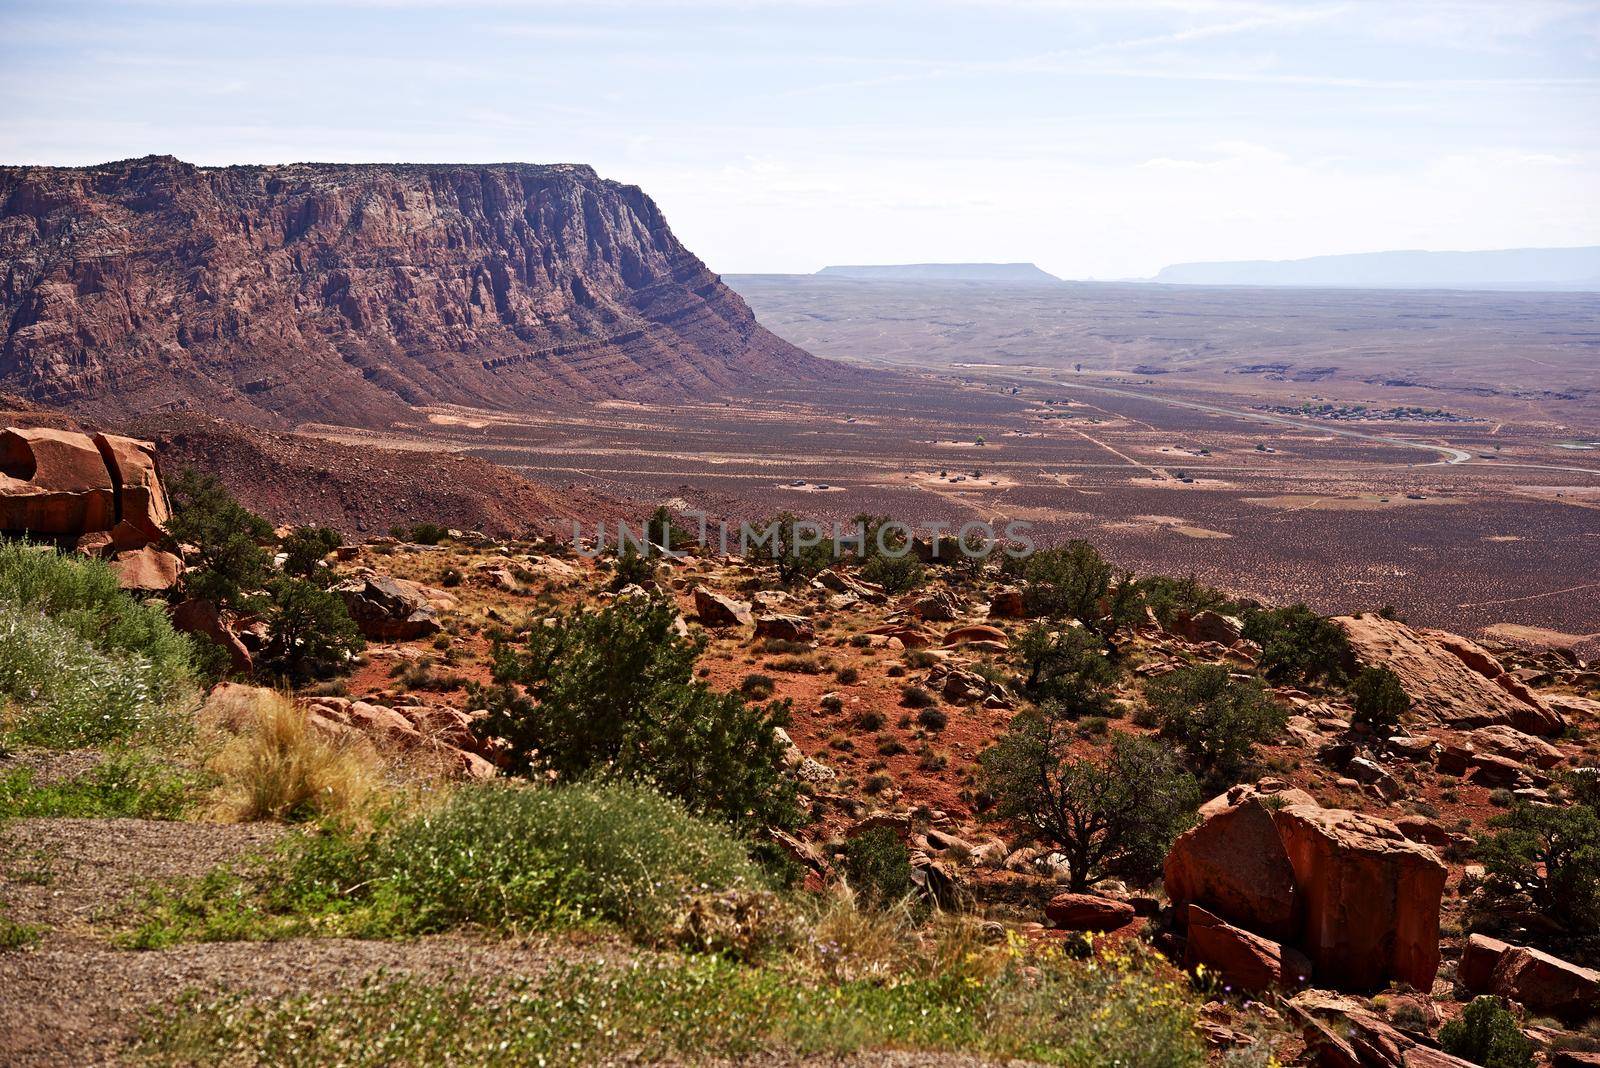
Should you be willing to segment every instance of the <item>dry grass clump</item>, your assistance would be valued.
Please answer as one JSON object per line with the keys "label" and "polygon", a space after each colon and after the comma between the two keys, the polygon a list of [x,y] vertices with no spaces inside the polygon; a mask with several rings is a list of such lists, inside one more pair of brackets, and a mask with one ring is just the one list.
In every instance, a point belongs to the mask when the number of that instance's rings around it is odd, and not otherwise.
{"label": "dry grass clump", "polygon": [[200,712],[203,723],[225,734],[208,767],[222,779],[213,796],[212,815],[234,821],[273,819],[293,821],[325,817],[360,824],[385,794],[385,762],[368,741],[359,735],[329,736],[312,725],[292,700],[274,691],[244,686],[223,686],[214,691]]}

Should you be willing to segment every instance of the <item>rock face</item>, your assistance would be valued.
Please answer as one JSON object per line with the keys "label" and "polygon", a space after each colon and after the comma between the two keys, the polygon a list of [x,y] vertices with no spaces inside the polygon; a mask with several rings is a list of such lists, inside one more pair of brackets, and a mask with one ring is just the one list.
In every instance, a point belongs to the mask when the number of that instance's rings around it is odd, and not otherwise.
{"label": "rock face", "polygon": [[1391,979],[1405,981],[1422,990],[1430,989],[1439,964],[1439,911],[1447,869],[1429,847],[1411,841],[1392,823],[1345,810],[1320,808],[1310,796],[1270,779],[1259,784],[1236,787],[1201,808],[1201,822],[1176,839],[1165,863],[1165,886],[1181,926],[1199,914],[1207,925],[1225,924],[1259,939],[1259,944],[1218,929],[1202,933],[1195,954],[1235,964],[1266,985],[1279,984],[1262,978],[1263,961],[1288,959],[1276,947],[1303,952],[1317,984],[1360,990],[1376,989]]}
{"label": "rock face", "polygon": [[[1199,904],[1256,933],[1278,941],[1294,938],[1300,929],[1302,904],[1295,874],[1263,796],[1253,791],[1236,793],[1232,804],[1225,795],[1203,808],[1201,822],[1175,839],[1164,866],[1165,890],[1181,917],[1187,905]],[[1294,800],[1310,801],[1309,796],[1290,790]]]}
{"label": "rock face", "polygon": [[47,403],[105,416],[188,409],[264,425],[311,420],[375,426],[411,416],[412,406],[446,402],[515,410],[572,399],[706,395],[755,381],[812,381],[858,374],[814,358],[759,327],[748,307],[674,237],[657,207],[639,188],[600,179],[590,167],[566,165],[298,165],[201,168],[167,157],[149,157],[83,168],[0,167],[0,388]]}
{"label": "rock face", "polygon": [[1371,613],[1334,619],[1343,628],[1360,663],[1388,667],[1398,675],[1412,702],[1412,712],[1433,721],[1465,728],[1505,723],[1531,735],[1547,736],[1560,734],[1564,726],[1562,717],[1525,688],[1511,686],[1514,682],[1488,652],[1459,636],[1410,628],[1406,624]]}
{"label": "rock face", "polygon": [[90,555],[107,557],[125,589],[150,592],[170,589],[183,569],[179,557],[156,547],[167,539],[165,527],[171,512],[157,469],[155,449],[151,443],[102,433],[91,435],[72,430],[9,428],[0,433],[0,534],[50,540]]}
{"label": "rock face", "polygon": [[1301,953],[1294,949],[1226,923],[1203,908],[1190,904],[1187,909],[1186,966],[1192,969],[1200,964],[1219,974],[1226,985],[1236,990],[1255,992],[1273,989],[1293,989],[1307,984],[1312,972],[1311,962]]}
{"label": "rock face", "polygon": [[1055,928],[1064,930],[1105,932],[1116,930],[1133,921],[1136,913],[1132,904],[1091,894],[1063,893],[1052,898],[1045,907],[1046,916]]}
{"label": "rock face", "polygon": [[436,612],[415,585],[386,575],[373,575],[348,580],[335,587],[361,632],[367,639],[385,641],[407,641],[435,634],[441,629]]}
{"label": "rock face", "polygon": [[703,587],[696,587],[693,593],[696,614],[701,624],[716,627],[749,625],[753,619],[751,603],[739,601]]}
{"label": "rock face", "polygon": [[1430,990],[1439,965],[1439,911],[1447,870],[1430,848],[1407,840],[1391,823],[1357,813],[1300,804],[1280,808],[1273,816],[1305,904],[1305,925],[1297,944],[1311,958],[1318,982],[1356,989],[1371,989],[1397,978],[1420,990]]}
{"label": "rock face", "polygon": [[0,433],[0,531],[52,536],[75,536],[98,531],[109,531],[116,523],[116,490],[103,456],[90,436],[72,431],[9,428]]}
{"label": "rock face", "polygon": [[1600,1013],[1600,972],[1578,966],[1539,950],[1518,946],[1474,933],[1464,948],[1457,975],[1461,984],[1475,994],[1493,994],[1519,1002],[1535,1013],[1555,1016],[1570,1021],[1581,1021]]}

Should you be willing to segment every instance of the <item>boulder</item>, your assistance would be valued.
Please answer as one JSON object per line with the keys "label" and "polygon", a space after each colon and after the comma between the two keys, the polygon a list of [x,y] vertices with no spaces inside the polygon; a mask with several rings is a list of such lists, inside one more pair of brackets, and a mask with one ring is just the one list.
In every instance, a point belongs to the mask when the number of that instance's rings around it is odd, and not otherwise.
{"label": "boulder", "polygon": [[0,433],[0,531],[48,536],[73,536],[112,529],[116,521],[116,494],[114,482],[99,449],[88,435],[65,430],[9,428]]}
{"label": "boulder", "polygon": [[1481,934],[1471,934],[1466,942],[1457,966],[1456,979],[1465,989],[1476,994],[1488,993],[1490,989],[1490,979],[1502,956],[1512,948],[1509,943]]}
{"label": "boulder", "polygon": [[751,605],[747,602],[736,600],[698,585],[693,592],[695,609],[698,620],[704,625],[714,627],[749,625],[753,620]]}
{"label": "boulder", "polygon": [[1122,928],[1134,920],[1137,911],[1131,904],[1093,894],[1073,893],[1061,893],[1052,898],[1045,907],[1046,916],[1052,926],[1060,930],[1077,931],[1108,932]]}
{"label": "boulder", "polygon": [[1230,989],[1252,993],[1275,989],[1296,989],[1307,984],[1311,975],[1311,962],[1299,951],[1229,924],[1197,905],[1191,904],[1186,909],[1187,939],[1185,949],[1185,966],[1191,969],[1201,966],[1218,974]]}
{"label": "boulder", "polygon": [[991,600],[988,615],[992,618],[1022,618],[1026,613],[1022,594],[1019,589],[1007,587],[996,591]]}
{"label": "boulder", "polygon": [[1431,848],[1409,841],[1392,822],[1349,811],[1294,803],[1274,811],[1273,817],[1304,905],[1305,922],[1297,944],[1311,959],[1319,981],[1353,989],[1372,989],[1396,979],[1424,991],[1431,989],[1439,964],[1439,911],[1447,870]]}
{"label": "boulder", "polygon": [[140,549],[120,552],[110,561],[110,568],[117,574],[119,585],[126,590],[140,592],[164,592],[175,586],[183,569],[182,561],[174,554],[162,551],[153,546],[146,546]]}
{"label": "boulder", "polygon": [[1497,995],[1520,1003],[1535,1014],[1554,1016],[1568,1022],[1579,1022],[1600,1014],[1600,971],[1582,967],[1536,949],[1514,945],[1480,935],[1472,935],[1464,949],[1457,975],[1458,981],[1472,993]]}
{"label": "boulder", "polygon": [[972,625],[952,629],[944,635],[943,646],[950,647],[977,642],[998,644],[1003,647],[1008,647],[1008,638],[1004,631],[996,627],[984,625]]}
{"label": "boulder", "polygon": [[915,618],[931,622],[950,622],[957,619],[962,609],[961,603],[954,595],[942,590],[938,590],[913,600],[908,610]]}
{"label": "boulder", "polygon": [[171,509],[159,476],[154,443],[121,436],[97,433],[93,440],[109,472],[116,490],[118,519],[135,529],[149,541],[159,541],[165,537],[167,524],[171,517]]}
{"label": "boulder", "polygon": [[232,621],[223,617],[215,605],[208,601],[189,599],[175,606],[171,613],[172,626],[179,632],[203,637],[221,647],[229,656],[231,671],[247,675],[253,668],[253,658],[232,625]]}
{"label": "boulder", "polygon": [[[1181,921],[1190,904],[1198,904],[1217,916],[1280,942],[1294,938],[1300,929],[1300,896],[1292,867],[1263,794],[1255,787],[1240,787],[1212,801],[1201,810],[1201,822],[1176,838],[1164,864],[1164,887]],[[1310,797],[1298,791],[1285,791],[1291,801],[1314,804]]]}
{"label": "boulder", "polygon": [[815,632],[812,622],[806,618],[792,615],[771,613],[755,616],[755,637],[760,638],[771,638],[794,642],[808,642],[814,640]]}
{"label": "boulder", "polygon": [[1459,653],[1466,640],[1440,631],[1415,630],[1400,622],[1372,613],[1334,619],[1345,632],[1357,660],[1363,664],[1388,667],[1396,673],[1412,702],[1412,715],[1465,729],[1496,724],[1508,724],[1528,733],[1543,736],[1559,734],[1563,726],[1561,717],[1524,687],[1516,694],[1501,683],[1511,678],[1503,673],[1492,678],[1473,668]]}
{"label": "boulder", "polygon": [[1242,638],[1243,624],[1240,619],[1207,609],[1193,615],[1181,614],[1175,618],[1171,630],[1189,641],[1199,643],[1213,642],[1225,646],[1231,646]]}
{"label": "boulder", "polygon": [[371,641],[406,641],[430,636],[441,629],[436,612],[415,586],[386,575],[351,578],[333,588],[340,595],[362,634]]}
{"label": "boulder", "polygon": [[1452,841],[1450,833],[1434,821],[1419,815],[1406,815],[1398,818],[1394,821],[1395,825],[1407,839],[1436,847],[1444,847]]}

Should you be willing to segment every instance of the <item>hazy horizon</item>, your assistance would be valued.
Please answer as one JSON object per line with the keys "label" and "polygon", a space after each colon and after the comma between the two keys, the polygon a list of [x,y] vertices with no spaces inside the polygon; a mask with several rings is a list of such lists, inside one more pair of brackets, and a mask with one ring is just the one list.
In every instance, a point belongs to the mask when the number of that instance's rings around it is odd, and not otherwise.
{"label": "hazy horizon", "polygon": [[572,161],[645,188],[689,247],[721,273],[808,273],[830,264],[1029,262],[1064,278],[1140,279],[1176,263],[1279,259],[1413,249],[1470,251],[1600,245],[1600,3],[1544,0],[1513,6],[1440,0],[1391,9],[1361,4],[1240,0],[961,0],[845,6],[821,0],[706,0],[566,5],[528,0],[239,0],[210,6],[189,0],[69,0],[45,8],[0,1],[0,162],[79,165],[162,152],[198,163]]}

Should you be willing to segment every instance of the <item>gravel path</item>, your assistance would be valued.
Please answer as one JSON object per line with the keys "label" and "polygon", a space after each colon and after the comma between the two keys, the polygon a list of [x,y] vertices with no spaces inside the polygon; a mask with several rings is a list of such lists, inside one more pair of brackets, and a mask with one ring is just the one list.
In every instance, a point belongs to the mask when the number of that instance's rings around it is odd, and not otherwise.
{"label": "gravel path", "polygon": [[[156,951],[121,951],[108,945],[106,924],[155,882],[201,876],[219,864],[264,851],[283,833],[277,826],[119,820],[40,819],[14,821],[0,828],[0,897],[12,919],[51,928],[34,948],[0,952],[0,1064],[10,1068],[62,1068],[125,1063],[142,1027],[187,991],[242,991],[271,997],[344,988],[378,971],[438,981],[454,976],[493,979],[536,977],[556,962],[621,959],[638,951],[610,940],[492,939],[452,933],[403,943],[326,938],[263,943],[200,943]],[[807,1068],[913,1068],[980,1068],[985,1062],[970,1057],[880,1052],[843,1058],[772,1055],[746,1062]]]}

